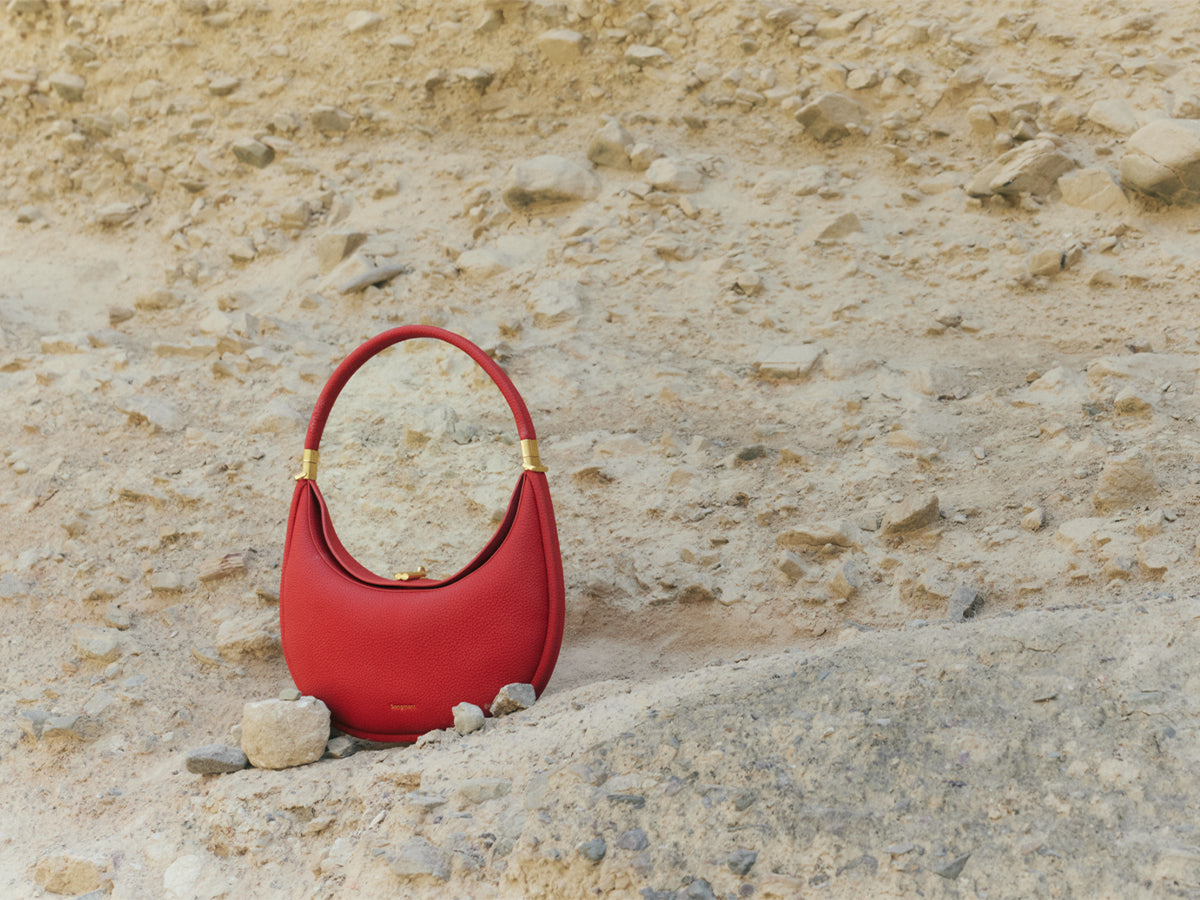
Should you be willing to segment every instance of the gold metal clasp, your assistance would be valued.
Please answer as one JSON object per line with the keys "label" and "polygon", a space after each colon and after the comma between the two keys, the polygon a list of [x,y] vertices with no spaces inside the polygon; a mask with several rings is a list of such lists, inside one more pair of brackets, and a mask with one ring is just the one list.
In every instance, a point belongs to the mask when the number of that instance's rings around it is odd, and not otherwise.
{"label": "gold metal clasp", "polygon": [[537,440],[521,440],[520,443],[523,461],[523,468],[528,471],[539,472],[545,472],[549,470],[542,464],[540,458],[538,444]]}
{"label": "gold metal clasp", "polygon": [[407,581],[426,577],[426,570],[424,566],[419,566],[417,570],[409,572],[399,572],[394,575],[394,579],[400,581]]}
{"label": "gold metal clasp", "polygon": [[302,469],[295,477],[296,480],[316,480],[319,457],[318,450],[304,449],[302,459]]}

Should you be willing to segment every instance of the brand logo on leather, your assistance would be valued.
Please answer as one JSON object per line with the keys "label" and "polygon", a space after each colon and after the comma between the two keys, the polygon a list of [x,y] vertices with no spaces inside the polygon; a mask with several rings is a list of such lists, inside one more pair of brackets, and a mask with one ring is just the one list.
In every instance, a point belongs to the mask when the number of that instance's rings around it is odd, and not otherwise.
{"label": "brand logo on leather", "polygon": [[416,704],[406,704],[392,703],[389,708],[394,711],[406,711],[413,710],[417,708]]}

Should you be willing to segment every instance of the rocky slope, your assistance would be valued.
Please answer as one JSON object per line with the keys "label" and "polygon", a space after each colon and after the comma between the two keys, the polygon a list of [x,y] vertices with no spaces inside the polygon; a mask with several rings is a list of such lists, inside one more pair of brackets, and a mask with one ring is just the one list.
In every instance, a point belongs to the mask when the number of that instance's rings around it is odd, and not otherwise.
{"label": "rocky slope", "polygon": [[[1126,896],[1200,891],[1192,817],[1190,658],[1198,456],[1194,194],[1200,190],[1198,31],[1190,4],[1158,2],[1136,13],[1094,2],[1069,18],[1023,4],[885,3],[868,9],[790,3],[464,2],[426,5],[238,2],[57,3],[11,0],[0,14],[0,379],[6,412],[0,577],[5,682],[0,688],[0,797],[19,814],[0,825],[0,896],[103,890],[115,896],[364,896],[399,890],[436,896],[690,896]],[[431,322],[465,333],[503,362],[532,408],[557,507],[570,610],[562,661],[543,702],[478,733],[286,770],[200,779],[183,771],[186,749],[228,739],[243,705],[291,684],[278,648],[277,587],[286,511],[308,412],[331,368],[363,339],[401,322]],[[453,572],[488,538],[515,476],[513,432],[498,394],[450,349],[419,345],[382,356],[351,382],[323,442],[322,483],[345,544],[368,567]]]}

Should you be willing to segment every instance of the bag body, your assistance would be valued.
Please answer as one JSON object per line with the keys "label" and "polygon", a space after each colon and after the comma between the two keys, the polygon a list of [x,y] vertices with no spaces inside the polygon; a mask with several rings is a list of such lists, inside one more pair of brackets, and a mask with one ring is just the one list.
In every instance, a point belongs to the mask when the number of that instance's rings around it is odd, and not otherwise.
{"label": "bag body", "polygon": [[[508,683],[531,683],[540,696],[553,671],[561,643],[565,609],[561,559],[545,467],[541,465],[534,429],[523,400],[501,368],[478,347],[457,334],[430,326],[406,326],[386,331],[359,347],[336,369],[317,400],[306,437],[302,471],[297,477],[287,527],[280,588],[281,641],[287,665],[298,689],[327,703],[336,728],[360,738],[390,742],[411,742],[425,732],[453,725],[452,707],[465,700],[486,710],[501,688]],[[467,352],[497,384],[515,416],[524,462],[504,518],[493,537],[466,567],[446,580],[427,579],[422,571],[390,579],[376,575],[354,560],[339,540],[316,479],[319,442],[329,410],[347,381],[367,360],[389,346],[413,338],[437,338]]]}

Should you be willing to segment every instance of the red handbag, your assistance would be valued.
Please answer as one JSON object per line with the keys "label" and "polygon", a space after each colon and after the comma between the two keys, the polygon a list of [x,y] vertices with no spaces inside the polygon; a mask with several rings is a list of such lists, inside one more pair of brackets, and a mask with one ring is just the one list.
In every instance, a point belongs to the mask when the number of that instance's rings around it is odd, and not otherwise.
{"label": "red handbag", "polygon": [[[452,707],[465,701],[487,709],[501,688],[508,683],[532,683],[539,696],[551,677],[560,648],[564,616],[564,585],[555,520],[544,467],[540,461],[534,427],[522,398],[500,366],[466,338],[432,326],[403,326],[382,333],[356,349],[335,370],[319,396],[306,435],[302,465],[292,499],[283,558],[280,595],[281,638],[285,659],[297,688],[326,702],[336,728],[352,735],[377,741],[406,742],[453,723]],[[464,569],[444,580],[426,578],[423,570],[389,579],[372,573],[353,558],[339,541],[316,479],[319,444],[327,417],[343,386],[364,363],[388,346],[414,338],[438,338],[466,352],[498,385],[516,421],[524,465],[501,525],[485,547]]]}

